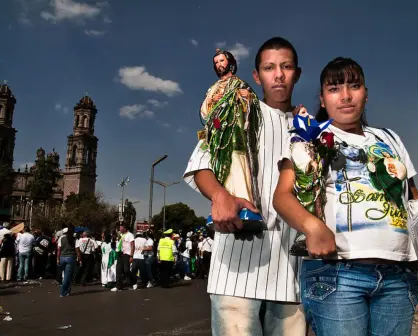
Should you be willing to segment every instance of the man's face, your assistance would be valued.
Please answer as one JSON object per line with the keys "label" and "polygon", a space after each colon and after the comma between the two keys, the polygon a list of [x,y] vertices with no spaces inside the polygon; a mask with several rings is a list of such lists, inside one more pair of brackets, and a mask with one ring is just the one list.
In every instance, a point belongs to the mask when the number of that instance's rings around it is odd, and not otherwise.
{"label": "man's face", "polygon": [[120,228],[119,232],[120,231],[123,235],[126,231],[125,227],[121,225]]}
{"label": "man's face", "polygon": [[229,71],[228,61],[225,55],[223,54],[221,54],[214,57],[214,63],[217,75],[220,77],[228,73]]}
{"label": "man's face", "polygon": [[283,103],[291,100],[294,85],[298,80],[302,70],[295,65],[293,52],[285,47],[277,50],[273,49],[264,50],[261,54],[261,60],[258,72],[254,69],[253,76],[256,83],[262,86],[266,101],[272,101],[276,103]]}

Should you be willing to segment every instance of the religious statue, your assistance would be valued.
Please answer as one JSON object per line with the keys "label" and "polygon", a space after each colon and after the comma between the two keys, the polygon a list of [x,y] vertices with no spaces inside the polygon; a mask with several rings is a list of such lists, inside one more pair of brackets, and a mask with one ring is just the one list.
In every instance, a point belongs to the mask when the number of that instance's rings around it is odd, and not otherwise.
{"label": "religious statue", "polygon": [[[205,123],[205,128],[198,133],[198,138],[202,140],[201,150],[209,150],[211,157],[211,166],[218,181],[231,195],[245,199],[252,203],[260,210],[261,204],[258,186],[258,158],[259,136],[262,123],[262,116],[257,96],[248,84],[236,76],[237,68],[237,63],[233,55],[227,51],[216,49],[216,53],[213,58],[213,66],[219,80],[212,85],[207,92],[206,97],[201,106],[200,114]],[[266,227],[260,214],[254,213],[247,209],[243,209],[239,214],[244,224],[243,231],[258,232]],[[209,215],[208,224],[212,223],[212,219]]]}
{"label": "religious statue", "polygon": [[[331,124],[332,119],[319,124],[307,111],[302,105],[296,108],[293,112],[293,127],[289,132],[293,134],[290,139],[290,158],[293,164],[295,175],[294,189],[296,197],[302,206],[311,213],[325,222],[324,206],[326,201],[325,178],[329,162],[332,158],[335,150],[334,145],[333,134],[323,131]],[[302,233],[298,233],[295,241],[290,250],[290,254],[298,256],[308,256],[306,245],[306,236]]]}

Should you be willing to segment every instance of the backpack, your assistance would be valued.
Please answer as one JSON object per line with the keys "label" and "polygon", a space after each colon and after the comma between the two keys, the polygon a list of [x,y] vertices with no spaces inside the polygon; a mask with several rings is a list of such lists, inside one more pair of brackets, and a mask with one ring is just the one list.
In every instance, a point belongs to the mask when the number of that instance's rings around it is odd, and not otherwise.
{"label": "backpack", "polygon": [[192,248],[190,252],[190,257],[195,257],[197,255],[198,247],[198,243],[196,241],[192,241]]}

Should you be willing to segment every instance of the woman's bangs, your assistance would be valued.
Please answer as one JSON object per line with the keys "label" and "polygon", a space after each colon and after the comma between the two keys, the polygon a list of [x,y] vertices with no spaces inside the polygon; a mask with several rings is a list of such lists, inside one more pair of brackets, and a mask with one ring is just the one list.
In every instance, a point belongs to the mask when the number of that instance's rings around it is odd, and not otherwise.
{"label": "woman's bangs", "polygon": [[351,84],[352,83],[364,83],[364,75],[362,70],[357,64],[349,63],[343,64],[333,64],[329,66],[326,70],[324,74],[324,80],[321,82],[327,85],[339,85],[347,83]]}

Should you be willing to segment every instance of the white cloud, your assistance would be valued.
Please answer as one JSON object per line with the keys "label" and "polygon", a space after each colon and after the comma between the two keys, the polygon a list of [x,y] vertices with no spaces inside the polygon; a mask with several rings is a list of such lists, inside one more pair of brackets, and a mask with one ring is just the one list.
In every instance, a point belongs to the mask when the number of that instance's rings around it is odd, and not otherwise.
{"label": "white cloud", "polygon": [[196,47],[200,44],[199,43],[198,41],[194,39],[190,39],[190,43]]}
{"label": "white cloud", "polygon": [[178,83],[171,80],[166,80],[156,77],[152,75],[147,72],[145,66],[139,66],[135,67],[124,67],[119,69],[119,81],[126,86],[131,89],[136,90],[143,90],[153,92],[160,92],[168,96],[172,96],[176,94],[180,94],[183,93]]}
{"label": "white cloud", "polygon": [[43,10],[41,13],[41,17],[46,20],[55,23],[65,20],[76,20],[91,19],[97,17],[101,13],[102,9],[102,5],[98,3],[94,6],[84,3],[78,2],[71,0],[51,0],[50,5],[51,8],[50,11]]}
{"label": "white cloud", "polygon": [[177,128],[176,131],[178,133],[183,133],[188,130],[187,129],[187,128],[181,126]]}
{"label": "white cloud", "polygon": [[251,48],[244,45],[238,42],[233,45],[229,45],[228,46],[226,42],[218,42],[214,45],[218,48],[220,48],[228,51],[231,52],[237,61],[242,60],[248,58],[251,50]]}
{"label": "white cloud", "polygon": [[108,16],[104,16],[103,18],[103,22],[107,24],[109,24],[113,22]]}
{"label": "white cloud", "polygon": [[23,25],[31,25],[32,23],[32,21],[28,18],[28,14],[25,12],[21,12],[23,13],[20,13],[18,18],[18,22]]}
{"label": "white cloud", "polygon": [[99,37],[104,35],[105,33],[105,31],[94,30],[94,29],[89,30],[85,29],[84,32],[87,35],[93,37]]}
{"label": "white cloud", "polygon": [[167,106],[168,104],[168,102],[166,101],[159,101],[155,99],[150,99],[149,98],[148,103],[151,105],[156,108],[163,108]]}
{"label": "white cloud", "polygon": [[146,109],[146,106],[141,104],[133,104],[135,105],[130,105],[124,106],[120,108],[119,113],[120,116],[128,119],[133,120],[139,117],[152,119],[153,118],[155,114],[151,111]]}
{"label": "white cloud", "polygon": [[59,111],[65,114],[68,114],[69,110],[70,109],[66,106],[64,106],[60,103],[56,103],[55,106],[55,110],[58,111]]}

